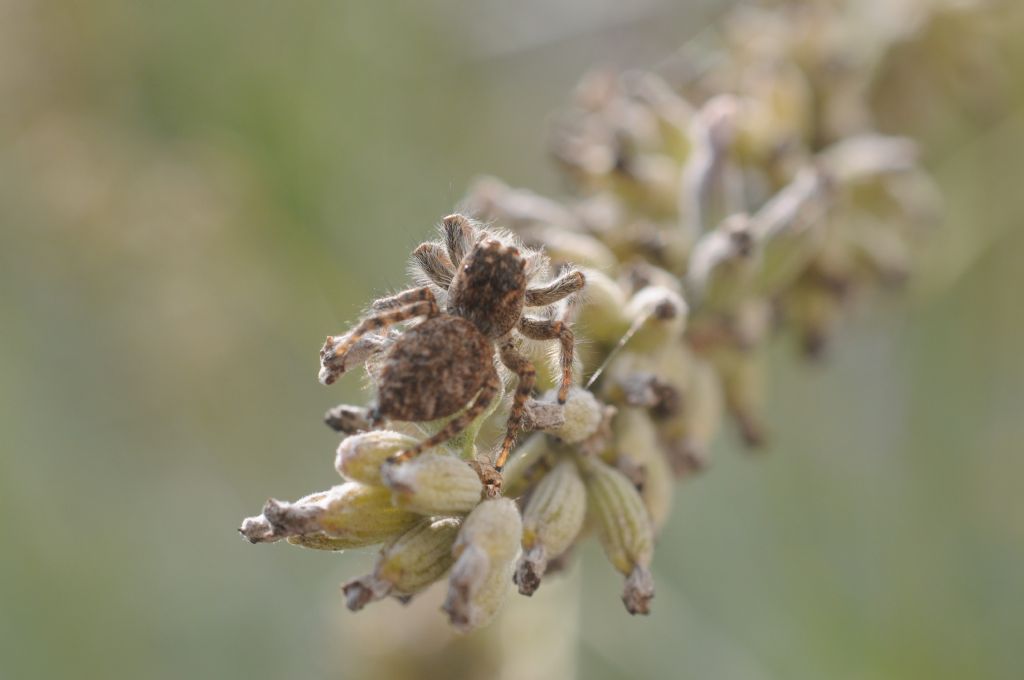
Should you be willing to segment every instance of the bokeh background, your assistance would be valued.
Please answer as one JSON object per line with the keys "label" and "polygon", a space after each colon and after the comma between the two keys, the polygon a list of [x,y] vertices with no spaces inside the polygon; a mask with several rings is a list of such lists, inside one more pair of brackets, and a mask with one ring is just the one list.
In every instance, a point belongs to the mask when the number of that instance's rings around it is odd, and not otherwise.
{"label": "bokeh background", "polygon": [[[326,407],[359,398],[357,378],[327,389],[315,382],[316,353],[325,335],[345,328],[373,295],[403,283],[406,256],[481,172],[551,194],[562,188],[545,155],[545,121],[593,65],[651,66],[714,24],[730,3],[598,0],[338,2],[172,2],[0,0],[0,678],[346,678],[367,672],[369,649],[411,645],[401,624],[421,614],[389,603],[355,616],[344,610],[335,584],[367,567],[373,552],[337,555],[243,543],[234,529],[268,497],[293,498],[334,483],[335,435],[319,423]],[[512,678],[574,672],[584,678],[1019,678],[1024,664],[1024,267],[1024,58],[1019,11],[1010,3],[992,8],[991,26],[937,26],[907,53],[929,65],[912,89],[879,87],[882,126],[923,139],[927,162],[946,194],[947,217],[909,290],[860,309],[825,365],[802,365],[784,341],[775,346],[769,400],[772,450],[751,459],[729,435],[719,442],[713,468],[680,492],[654,565],[659,592],[651,618],[630,619],[618,601],[619,578],[591,549],[573,575],[527,600],[520,634],[493,673]],[[425,677],[472,676],[472,636],[419,669]],[[537,663],[553,637],[568,661]],[[543,618],[547,643],[528,636]],[[443,628],[442,615],[429,609],[430,627]]]}

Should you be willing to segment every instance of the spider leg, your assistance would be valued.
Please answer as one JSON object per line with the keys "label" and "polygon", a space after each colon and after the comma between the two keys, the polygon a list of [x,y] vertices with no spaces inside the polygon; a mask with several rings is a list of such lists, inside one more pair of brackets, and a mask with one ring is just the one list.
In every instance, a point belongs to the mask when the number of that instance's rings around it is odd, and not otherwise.
{"label": "spider leg", "polygon": [[558,402],[564,404],[567,399],[569,390],[572,383],[572,377],[574,346],[574,335],[572,329],[565,322],[557,320],[546,320],[521,317],[518,327],[520,332],[528,338],[538,340],[559,339],[561,344],[561,363],[562,377],[558,395]]}
{"label": "spider leg", "polygon": [[542,287],[527,289],[525,299],[525,305],[529,307],[537,307],[549,305],[562,299],[582,289],[585,284],[585,275],[579,271],[571,271],[559,277],[550,283]]}
{"label": "spider leg", "polygon": [[459,214],[453,214],[444,218],[442,222],[446,248],[453,266],[458,267],[464,257],[472,248],[475,241],[475,231],[469,219]]}
{"label": "spider leg", "polygon": [[532,392],[535,382],[536,373],[532,362],[518,351],[509,338],[500,344],[500,357],[503,364],[516,374],[518,379],[511,409],[506,428],[506,435],[500,452],[493,465],[499,473],[505,464],[522,424],[526,402]]}
{"label": "spider leg", "polygon": [[427,439],[422,441],[412,448],[398,453],[388,459],[387,463],[399,463],[410,459],[418,455],[427,449],[443,444],[456,436],[466,429],[477,417],[485,411],[500,391],[500,383],[497,373],[492,369],[491,374],[480,389],[471,405],[449,421],[435,434]]}
{"label": "spider leg", "polygon": [[383,311],[396,310],[411,304],[428,301],[436,303],[436,299],[432,290],[428,286],[424,286],[405,290],[392,296],[377,299],[372,303],[371,308],[376,311]]}
{"label": "spider leg", "polygon": [[330,337],[321,354],[322,361],[336,362],[339,358],[343,358],[352,347],[364,336],[368,333],[381,330],[391,325],[420,316],[429,317],[439,314],[440,310],[433,293],[427,286],[402,292],[395,296],[379,301],[392,306],[364,319],[332,349],[327,349],[334,339]]}
{"label": "spider leg", "polygon": [[454,273],[454,269],[451,259],[443,247],[436,243],[428,242],[420,245],[413,253],[413,257],[419,267],[430,280],[445,291],[450,287]]}

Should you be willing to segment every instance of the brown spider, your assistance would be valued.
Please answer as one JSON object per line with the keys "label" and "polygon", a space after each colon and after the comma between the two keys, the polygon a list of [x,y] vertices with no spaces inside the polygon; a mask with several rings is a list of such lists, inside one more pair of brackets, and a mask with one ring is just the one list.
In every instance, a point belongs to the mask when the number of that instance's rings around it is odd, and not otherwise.
{"label": "brown spider", "polygon": [[446,423],[436,434],[391,458],[390,462],[401,462],[455,437],[488,408],[500,390],[500,380],[494,362],[495,349],[502,363],[517,376],[517,384],[501,450],[493,464],[500,474],[523,422],[525,404],[535,385],[535,365],[515,347],[514,331],[534,340],[558,339],[561,344],[561,382],[557,400],[564,404],[571,386],[574,343],[574,333],[564,321],[523,316],[524,307],[546,307],[582,289],[586,280],[581,272],[572,270],[543,285],[528,288],[529,279],[546,269],[546,260],[538,253],[522,254],[518,248],[459,214],[445,217],[442,223],[443,242],[424,242],[413,252],[413,264],[423,285],[374,302],[374,312],[340,340],[329,336],[320,358],[344,364],[346,354],[366,335],[420,316],[424,319],[399,335],[385,352],[379,374],[377,404],[370,414],[371,423],[388,420],[423,422],[460,414]]}

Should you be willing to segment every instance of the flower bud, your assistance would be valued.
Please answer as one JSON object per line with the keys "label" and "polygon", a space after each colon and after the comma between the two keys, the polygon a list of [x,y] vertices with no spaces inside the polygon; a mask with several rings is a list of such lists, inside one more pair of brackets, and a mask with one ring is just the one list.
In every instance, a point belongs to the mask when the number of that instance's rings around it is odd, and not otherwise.
{"label": "flower bud", "polygon": [[452,455],[433,453],[426,453],[407,461],[384,465],[381,472],[382,481],[391,490],[394,506],[425,515],[437,515],[468,513],[479,503],[483,489],[479,476],[466,462]]}
{"label": "flower bud", "polygon": [[649,613],[649,603],[654,594],[652,581],[648,567],[653,556],[654,537],[649,515],[643,501],[632,482],[617,470],[595,458],[582,458],[581,467],[588,496],[587,501],[588,513],[607,557],[614,567],[627,577],[622,598],[630,614]]}
{"label": "flower bud", "polygon": [[442,577],[449,569],[454,561],[452,548],[462,520],[455,518],[426,518],[383,548],[376,562],[373,573],[345,584],[343,588],[349,609],[356,611],[369,602],[389,595],[410,596],[421,591]]}
{"label": "flower bud", "polygon": [[452,549],[456,560],[449,578],[449,592],[443,608],[447,612],[452,623],[459,629],[465,631],[484,624],[494,616],[503,600],[511,579],[513,561],[519,549],[522,532],[522,522],[516,504],[507,498],[482,501],[466,518]]}
{"label": "flower bud", "polygon": [[750,217],[738,213],[726,219],[718,227],[703,234],[694,246],[687,273],[688,290],[699,301],[702,311],[730,309],[749,291],[752,278],[757,270],[757,262],[754,253],[756,245],[751,230]]}
{"label": "flower bud", "polygon": [[762,295],[774,295],[792,284],[820,248],[826,233],[826,220],[822,219],[830,196],[828,181],[821,171],[806,167],[785,187],[763,205],[752,218],[751,231],[763,244],[763,255],[751,289]]}
{"label": "flower bud", "polygon": [[[592,435],[600,425],[603,414],[603,406],[591,392],[582,388],[573,386],[570,390],[567,400],[562,407],[563,422],[552,427],[547,428],[543,431],[558,437],[568,443],[576,443],[582,441]],[[555,402],[556,391],[551,391],[544,396],[544,402]]]}
{"label": "flower bud", "polygon": [[492,621],[500,609],[510,589],[514,563],[510,561],[502,563],[484,575],[470,594],[457,587],[450,588],[442,609],[448,614],[450,622],[458,631],[465,633],[483,626]]}
{"label": "flower bud", "polygon": [[484,222],[497,222],[518,233],[527,228],[538,225],[549,225],[568,230],[578,231],[578,218],[560,202],[525,189],[514,189],[498,178],[485,176],[474,181],[464,202],[464,208],[476,218]]}
{"label": "flower bud", "polygon": [[753,449],[764,445],[766,436],[762,418],[764,382],[762,358],[754,352],[738,350],[726,347],[715,351],[712,356],[715,367],[721,379],[726,407],[738,426],[745,444]]}
{"label": "flower bud", "polygon": [[453,549],[457,558],[465,548],[471,546],[480,547],[492,562],[502,561],[512,559],[518,551],[522,532],[522,522],[518,508],[512,500],[505,498],[500,498],[479,503],[466,518]]}
{"label": "flower bud", "polygon": [[677,478],[701,470],[707,465],[712,444],[721,427],[724,400],[720,380],[712,365],[706,360],[694,357],[684,397],[685,405],[680,414],[659,424],[663,439],[669,444],[670,462]]}
{"label": "flower bud", "polygon": [[586,513],[586,492],[575,463],[568,459],[563,459],[541,479],[530,495],[523,517],[522,547],[525,552],[518,564],[515,579],[521,594],[530,595],[536,590],[546,570],[549,559],[558,557],[566,551],[580,533]]}
{"label": "flower bud", "polygon": [[642,482],[639,489],[650,516],[654,533],[658,533],[671,512],[674,488],[674,477],[669,461],[659,440],[657,429],[647,412],[633,407],[618,410],[613,426],[616,451],[621,458],[627,459],[630,465],[637,466],[642,470]]}
{"label": "flower bud", "polygon": [[271,499],[266,503],[261,516],[247,519],[240,530],[250,542],[270,542],[286,538],[292,543],[317,549],[336,550],[372,545],[383,541],[406,530],[420,519],[417,514],[392,506],[388,489],[349,482],[320,493],[312,494],[292,504]]}
{"label": "flower bud", "polygon": [[599,240],[587,234],[568,230],[561,226],[544,226],[536,225],[521,232],[522,237],[529,242],[535,242],[544,244],[544,251],[554,262],[568,262],[584,267],[591,267],[607,271],[615,268],[617,261],[611,250]]}
{"label": "flower bud", "polygon": [[400,433],[387,430],[376,430],[348,436],[338,446],[335,464],[337,471],[347,479],[373,485],[381,485],[381,466],[390,456],[415,446],[418,442],[415,438]]}
{"label": "flower bud", "polygon": [[302,547],[311,549],[329,551],[341,551],[354,548],[365,547],[367,544],[357,539],[345,538],[337,538],[329,536],[321,532],[308,534],[290,536],[286,539],[288,543]]}
{"label": "flower bud", "polygon": [[604,343],[616,343],[630,327],[631,320],[625,313],[627,298],[621,286],[607,275],[597,269],[584,269],[587,285],[583,295],[583,302],[579,309],[578,324],[582,335],[592,340]]}
{"label": "flower bud", "polygon": [[647,350],[662,346],[666,342],[681,336],[685,326],[688,309],[687,305],[679,293],[666,287],[652,285],[639,290],[629,301],[626,308],[626,313],[634,323],[643,322],[629,345],[635,350]]}
{"label": "flower bud", "polygon": [[503,471],[503,483],[502,487],[504,495],[511,498],[515,498],[525,493],[536,479],[535,472],[542,467],[541,462],[554,451],[549,437],[539,432],[530,435],[516,448]]}

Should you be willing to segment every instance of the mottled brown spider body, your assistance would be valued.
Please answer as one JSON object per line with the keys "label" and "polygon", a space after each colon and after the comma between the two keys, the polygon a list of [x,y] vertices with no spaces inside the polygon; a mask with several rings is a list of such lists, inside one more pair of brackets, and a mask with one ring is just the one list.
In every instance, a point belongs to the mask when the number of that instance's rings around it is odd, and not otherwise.
{"label": "mottled brown spider body", "polygon": [[502,447],[494,462],[500,472],[522,424],[525,404],[535,385],[535,370],[531,361],[518,350],[515,333],[534,340],[560,340],[562,379],[557,398],[564,403],[572,382],[573,333],[564,321],[523,316],[524,307],[547,307],[584,287],[584,276],[573,270],[541,285],[530,287],[531,278],[547,274],[547,263],[541,254],[522,250],[496,234],[479,228],[462,215],[451,215],[442,221],[443,242],[425,242],[412,253],[417,276],[426,284],[374,302],[375,312],[339,341],[329,337],[321,356],[322,361],[343,365],[348,352],[368,333],[423,316],[422,321],[404,331],[385,353],[378,376],[378,400],[371,414],[372,421],[391,420],[422,422],[453,416],[436,434],[392,458],[396,463],[455,437],[488,408],[502,388],[494,357],[516,376],[517,382]]}
{"label": "mottled brown spider body", "polygon": [[374,417],[403,421],[424,422],[450,416],[467,405],[489,379],[498,380],[492,357],[492,343],[471,322],[457,316],[439,315],[427,319],[406,331],[386,352],[379,380],[378,403]]}

